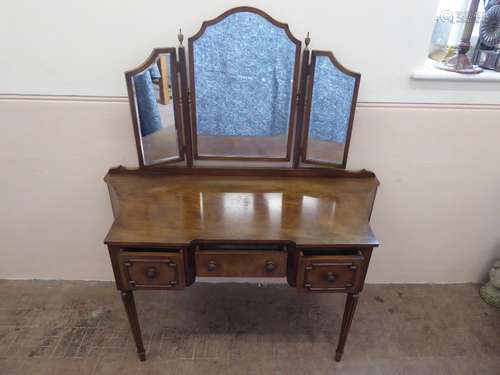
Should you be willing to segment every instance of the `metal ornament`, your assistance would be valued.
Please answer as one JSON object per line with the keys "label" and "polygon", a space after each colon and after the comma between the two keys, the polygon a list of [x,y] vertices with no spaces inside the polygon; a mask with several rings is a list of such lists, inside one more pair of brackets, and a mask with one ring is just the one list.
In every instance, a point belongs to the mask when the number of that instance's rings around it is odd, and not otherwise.
{"label": "metal ornament", "polygon": [[480,67],[493,70],[500,72],[500,5],[495,5],[488,9],[480,25],[480,47],[484,45],[485,49],[479,48],[476,54],[476,61]]}
{"label": "metal ornament", "polygon": [[500,309],[500,260],[497,260],[493,265],[489,273],[489,281],[485,285],[480,288],[480,294],[484,301]]}
{"label": "metal ornament", "polygon": [[179,46],[181,47],[183,46],[184,34],[183,36],[182,31],[183,30],[179,29],[178,40],[179,42]]}
{"label": "metal ornament", "polygon": [[498,48],[500,43],[500,5],[496,5],[489,9],[485,14],[481,23],[480,30],[480,36],[482,43],[489,47]]}

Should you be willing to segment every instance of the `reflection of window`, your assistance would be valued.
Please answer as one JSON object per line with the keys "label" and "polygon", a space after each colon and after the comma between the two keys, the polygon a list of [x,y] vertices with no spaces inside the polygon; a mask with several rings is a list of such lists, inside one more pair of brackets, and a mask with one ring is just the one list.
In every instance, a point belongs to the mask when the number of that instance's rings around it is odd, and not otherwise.
{"label": "reflection of window", "polygon": [[281,222],[283,207],[283,193],[264,193],[263,196],[268,212],[269,218],[270,223],[279,223]]}
{"label": "reflection of window", "polygon": [[215,219],[221,227],[232,227],[234,223],[243,230],[252,224],[252,221],[256,216],[263,227],[267,227],[281,225],[283,210],[283,193],[279,192],[271,193],[224,192],[226,193],[212,192],[200,192],[199,199],[201,218],[202,223],[208,222]]}
{"label": "reflection of window", "polygon": [[318,211],[321,215],[323,224],[327,225],[330,221],[334,219],[336,206],[336,201],[333,199],[316,197],[304,195],[302,197],[301,218],[305,224],[314,226],[317,225],[315,219],[317,217]]}
{"label": "reflection of window", "polygon": [[250,193],[223,193],[222,198],[224,213],[230,215],[234,214],[239,215],[242,213],[252,215],[255,209],[254,198],[254,194]]}

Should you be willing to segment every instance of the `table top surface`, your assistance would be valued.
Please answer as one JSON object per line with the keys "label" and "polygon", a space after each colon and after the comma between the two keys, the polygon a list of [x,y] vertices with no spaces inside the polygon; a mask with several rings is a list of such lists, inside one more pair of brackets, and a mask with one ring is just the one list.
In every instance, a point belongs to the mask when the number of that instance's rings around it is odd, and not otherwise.
{"label": "table top surface", "polygon": [[108,174],[105,179],[109,187],[115,220],[105,240],[109,245],[136,246],[177,246],[186,245],[195,240],[218,241],[241,241],[270,242],[293,241],[299,246],[377,246],[378,242],[368,224],[378,182],[375,177],[361,178],[301,177],[178,175]]}

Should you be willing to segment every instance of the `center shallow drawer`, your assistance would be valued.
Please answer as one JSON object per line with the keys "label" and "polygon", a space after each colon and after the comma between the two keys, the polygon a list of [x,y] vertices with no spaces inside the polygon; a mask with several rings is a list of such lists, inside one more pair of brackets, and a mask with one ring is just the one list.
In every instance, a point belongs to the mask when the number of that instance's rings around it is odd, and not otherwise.
{"label": "center shallow drawer", "polygon": [[196,265],[196,272],[198,276],[242,277],[284,277],[286,274],[287,252],[283,251],[251,250],[198,250],[195,255]]}

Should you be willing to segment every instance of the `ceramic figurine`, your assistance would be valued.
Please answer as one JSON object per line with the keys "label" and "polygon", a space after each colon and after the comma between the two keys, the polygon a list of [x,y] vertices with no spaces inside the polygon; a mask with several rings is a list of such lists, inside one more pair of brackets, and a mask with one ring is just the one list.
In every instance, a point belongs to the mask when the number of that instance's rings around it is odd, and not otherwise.
{"label": "ceramic figurine", "polygon": [[500,260],[494,261],[494,263],[489,273],[490,280],[485,285],[480,288],[480,294],[484,301],[500,309]]}

